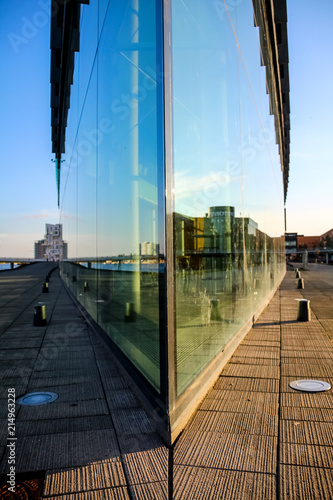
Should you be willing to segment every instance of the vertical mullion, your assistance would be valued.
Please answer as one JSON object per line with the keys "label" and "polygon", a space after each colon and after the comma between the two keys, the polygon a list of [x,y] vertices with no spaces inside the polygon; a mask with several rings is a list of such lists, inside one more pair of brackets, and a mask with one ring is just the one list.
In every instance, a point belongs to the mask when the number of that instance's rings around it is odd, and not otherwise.
{"label": "vertical mullion", "polygon": [[173,135],[172,92],[172,66],[171,43],[171,0],[163,0],[163,48],[164,56],[163,61],[164,67],[163,71],[164,77],[164,143],[165,165],[165,185],[166,189],[165,193],[166,211],[165,217],[166,223],[166,287],[167,309],[167,353],[163,354],[167,357],[168,388],[167,403],[167,410],[169,415],[170,433],[171,440],[172,420],[172,415],[175,408],[176,394],[176,326],[175,281],[174,254],[174,193],[173,156]]}

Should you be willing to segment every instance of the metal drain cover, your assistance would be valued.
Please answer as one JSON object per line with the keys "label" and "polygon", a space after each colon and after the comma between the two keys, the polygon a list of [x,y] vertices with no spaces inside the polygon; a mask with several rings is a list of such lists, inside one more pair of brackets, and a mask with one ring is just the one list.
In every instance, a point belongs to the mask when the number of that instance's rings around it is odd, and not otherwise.
{"label": "metal drain cover", "polygon": [[23,396],[17,399],[17,403],[21,405],[39,405],[48,404],[54,402],[57,398],[58,400],[58,396],[56,393],[46,392],[37,392],[33,393],[30,393]]}
{"label": "metal drain cover", "polygon": [[330,390],[331,386],[329,383],[323,381],[306,379],[304,380],[300,380],[294,381],[289,384],[291,388],[297,390],[307,392],[318,392]]}

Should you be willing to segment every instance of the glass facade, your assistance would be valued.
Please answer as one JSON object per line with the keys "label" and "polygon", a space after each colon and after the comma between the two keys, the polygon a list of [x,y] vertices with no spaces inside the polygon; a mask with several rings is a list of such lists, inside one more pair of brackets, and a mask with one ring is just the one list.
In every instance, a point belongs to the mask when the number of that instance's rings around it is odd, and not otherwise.
{"label": "glass facade", "polygon": [[63,184],[62,220],[66,226],[71,260],[63,264],[64,279],[93,318],[152,385],[156,390],[160,392],[160,308],[163,304],[159,296],[160,274],[164,275],[164,192],[163,137],[162,20],[161,7],[154,1],[129,0],[118,2],[109,2],[101,12],[99,1],[84,7],[81,17],[81,46],[75,64],[75,76],[71,100],[76,110],[70,109],[66,145],[67,178]]}
{"label": "glass facade", "polygon": [[61,263],[62,278],[73,294],[137,373],[169,419],[168,429],[177,429],[199,396],[198,382],[214,362],[221,369],[224,363],[223,352],[267,301],[279,284],[285,272],[283,195],[285,172],[281,173],[281,121],[283,114],[278,105],[272,106],[277,90],[268,80],[276,77],[273,66],[268,67],[271,51],[268,46],[264,28],[256,18],[260,9],[249,0],[238,2],[191,0],[91,0],[89,5],[80,5],[80,50],[75,54],[73,80],[61,168],[61,220],[68,245],[68,258]]}
{"label": "glass facade", "polygon": [[177,394],[181,393],[210,361],[229,341],[281,279],[285,269],[282,241],[277,236],[283,234],[283,190],[278,149],[275,143],[274,118],[270,113],[266,91],[266,70],[260,64],[260,47],[258,33],[253,24],[252,2],[242,2],[240,6],[227,11],[216,9],[218,3],[199,0],[173,0],[172,8],[174,170],[176,305],[177,369]]}

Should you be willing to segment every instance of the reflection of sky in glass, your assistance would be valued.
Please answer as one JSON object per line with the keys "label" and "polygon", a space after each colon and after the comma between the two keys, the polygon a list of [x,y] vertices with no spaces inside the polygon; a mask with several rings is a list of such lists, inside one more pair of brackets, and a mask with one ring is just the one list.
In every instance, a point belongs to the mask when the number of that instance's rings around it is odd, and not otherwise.
{"label": "reflection of sky in glass", "polygon": [[[158,170],[163,170],[163,155],[161,97],[161,61],[157,66],[156,37],[156,7],[153,1],[139,5],[139,16],[135,11],[133,2],[116,2],[109,6],[102,31],[100,22],[101,36],[96,59],[93,67],[92,47],[96,47],[96,34],[89,30],[90,37],[85,38],[75,70],[79,77],[78,85],[74,89],[72,100],[79,102],[77,115],[72,118],[74,124],[81,120],[77,133],[70,132],[71,141],[67,150],[73,149],[71,168],[71,193],[73,193],[73,177],[78,166],[78,213],[77,222],[81,239],[87,240],[88,254],[108,255],[139,253],[139,244],[146,241],[158,243],[162,236],[158,221],[158,183],[164,180],[158,176]],[[82,20],[83,25],[98,15],[84,6]],[[75,210],[74,203],[65,199],[69,212]]]}
{"label": "reflection of sky in glass", "polygon": [[[213,4],[209,9],[205,1],[173,1],[173,34],[174,48],[173,53],[174,71],[173,76],[174,110],[175,192],[175,211],[191,216],[202,216],[212,205],[230,205],[235,207],[237,215],[242,211],[242,169],[244,194],[244,216],[255,216],[260,228],[272,234],[272,224],[265,223],[269,218],[268,207],[272,207],[272,213],[280,212],[277,217],[276,234],[280,235],[283,231],[283,205],[282,180],[275,137],[273,117],[269,115],[269,106],[265,80],[265,68],[261,67],[258,34],[258,29],[254,27],[252,4],[247,1],[230,11],[233,29],[226,13],[221,18]],[[237,53],[234,29],[240,46],[241,56]]]}

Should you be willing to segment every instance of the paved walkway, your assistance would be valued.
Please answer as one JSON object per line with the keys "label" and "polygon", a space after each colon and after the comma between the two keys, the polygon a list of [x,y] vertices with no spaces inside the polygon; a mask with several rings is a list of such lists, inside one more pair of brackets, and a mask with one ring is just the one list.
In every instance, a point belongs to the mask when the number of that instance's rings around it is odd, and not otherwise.
{"label": "paved walkway", "polygon": [[[37,498],[81,500],[124,499],[167,499],[168,451],[145,412],[115,364],[110,353],[80,315],[62,285],[56,271],[51,276],[48,295],[41,292],[45,275],[53,266],[49,264],[35,264],[19,270],[0,272],[0,437],[1,479],[6,483],[9,470],[8,457],[7,404],[8,388],[14,388],[17,396],[40,390],[58,393],[59,397],[53,404],[33,407],[17,406],[15,437],[16,492],[32,490]],[[302,273],[305,283],[305,290],[297,290],[294,271],[289,271],[279,290],[239,347],[214,386],[176,443],[173,456],[174,499],[315,500],[333,498],[333,392],[306,394],[289,389],[289,381],[305,378],[315,378],[333,383],[333,268],[322,265],[310,265],[310,270]],[[305,323],[297,322],[297,298],[311,299],[312,321]],[[32,327],[33,305],[45,302],[47,313],[47,326]],[[0,498],[13,498],[5,492],[6,488],[1,487]]]}

